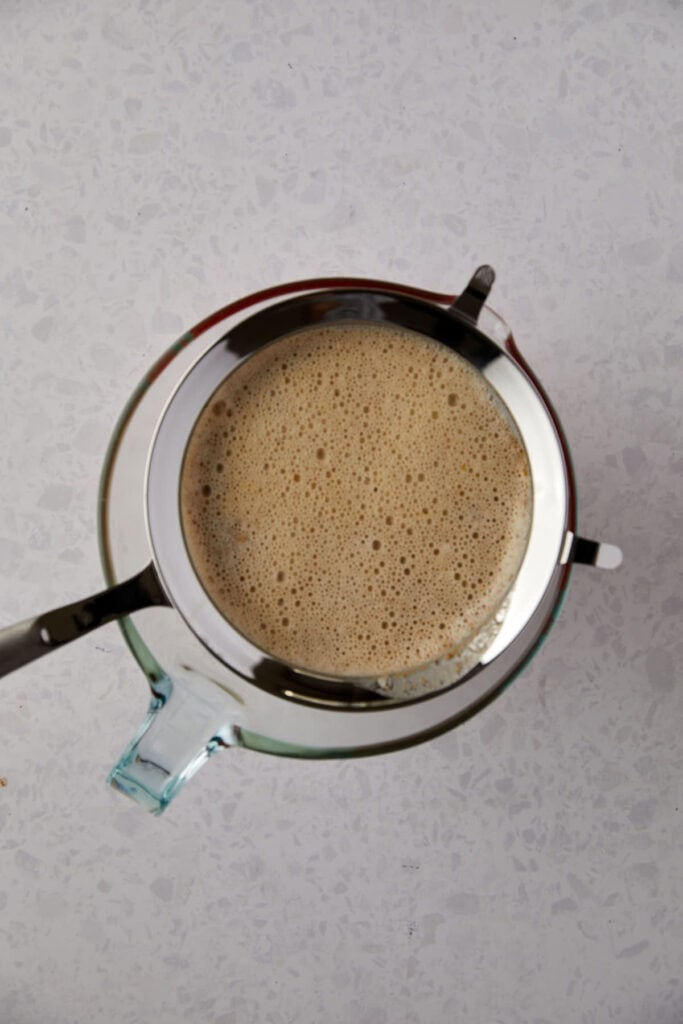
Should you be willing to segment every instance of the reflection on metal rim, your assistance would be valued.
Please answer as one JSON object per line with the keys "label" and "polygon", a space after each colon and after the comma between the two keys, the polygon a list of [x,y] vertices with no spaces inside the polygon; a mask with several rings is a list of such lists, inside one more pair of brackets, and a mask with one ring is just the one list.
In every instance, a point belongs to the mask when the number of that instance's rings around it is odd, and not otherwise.
{"label": "reflection on metal rim", "polygon": [[[490,684],[496,686],[534,643],[538,608],[559,598],[556,575],[571,513],[567,469],[562,444],[546,404],[516,361],[476,327],[471,316],[461,317],[456,307],[446,310],[418,298],[370,289],[340,289],[291,298],[267,307],[236,325],[200,357],[176,387],[159,422],[149,458],[146,483],[147,525],[158,571],[177,610],[207,649],[244,679],[292,701],[334,708],[382,711],[439,697],[445,690],[483,671]],[[326,680],[273,661],[230,626],[208,599],[185,550],[178,503],[179,482],[185,443],[199,414],[220,381],[255,350],[290,333],[312,325],[350,320],[383,322],[421,333],[451,348],[482,372],[504,403],[519,429],[529,457],[533,488],[533,518],[525,557],[508,599],[507,615],[492,643],[483,649],[478,663],[467,668],[465,677],[446,661],[419,668],[419,677],[431,673],[431,685],[393,687],[362,680],[355,681],[360,693],[342,693],[336,688],[350,680]],[[374,690],[375,700],[370,702],[361,695]],[[270,663],[264,674],[264,659]]]}

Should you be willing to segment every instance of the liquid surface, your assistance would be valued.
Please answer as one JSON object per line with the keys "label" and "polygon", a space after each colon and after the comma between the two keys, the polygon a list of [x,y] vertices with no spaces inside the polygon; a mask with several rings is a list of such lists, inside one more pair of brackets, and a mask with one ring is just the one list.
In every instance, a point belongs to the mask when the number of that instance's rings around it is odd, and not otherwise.
{"label": "liquid surface", "polygon": [[374,324],[352,323],[309,328],[262,348],[222,382],[199,417],[186,450],[181,481],[181,512],[189,556],[212,601],[234,626],[265,651],[296,666],[331,675],[380,676],[418,666],[456,649],[495,613],[515,577],[525,550],[531,511],[529,464],[519,434],[504,406],[480,374],[445,346],[412,332]]}

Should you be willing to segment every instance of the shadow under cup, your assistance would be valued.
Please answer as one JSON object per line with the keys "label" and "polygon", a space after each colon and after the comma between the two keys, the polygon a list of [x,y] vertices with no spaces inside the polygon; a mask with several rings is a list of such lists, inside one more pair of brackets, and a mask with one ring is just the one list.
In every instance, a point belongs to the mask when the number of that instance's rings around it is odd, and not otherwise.
{"label": "shadow under cup", "polygon": [[[493,278],[476,277],[455,304],[442,295],[428,300],[401,286],[340,279],[321,289],[312,281],[304,294],[278,302],[258,296],[241,305],[263,301],[257,312],[240,321],[230,309],[203,330],[184,337],[133,397],[118,426],[104,471],[100,523],[102,553],[108,582],[117,582],[152,559],[170,605],[145,609],[121,621],[124,635],[151,683],[153,698],[148,717],[109,778],[113,784],[158,813],[209,754],[222,747],[243,746],[265,752],[304,757],[345,757],[381,753],[425,740],[457,725],[495,697],[532,655],[556,615],[568,579],[575,515],[571,468],[554,413],[515,351],[508,327],[483,303]],[[197,419],[220,383],[258,348],[308,327],[351,322],[392,326],[426,336],[453,350],[479,371],[510,413],[526,449],[532,481],[532,515],[526,550],[514,583],[493,617],[455,653],[410,672],[377,678],[332,677],[300,670],[266,654],[232,626],[207,596],[186,548],[179,502],[183,456]]]}

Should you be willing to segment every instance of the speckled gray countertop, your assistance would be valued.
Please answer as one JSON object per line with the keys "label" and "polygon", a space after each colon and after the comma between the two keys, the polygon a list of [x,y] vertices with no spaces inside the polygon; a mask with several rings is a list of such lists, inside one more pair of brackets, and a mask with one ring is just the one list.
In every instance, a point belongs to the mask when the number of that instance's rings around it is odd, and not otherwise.
{"label": "speckled gray countertop", "polygon": [[210,761],[163,818],[152,818],[103,784],[106,774],[143,716],[147,687],[114,625],[2,681],[0,695],[0,965],[1,1024],[249,1024],[319,1023],[418,1024],[679,1024],[683,1018],[683,729],[681,368],[683,320],[683,11],[680,0],[495,0],[487,4],[438,0],[328,4],[198,0],[46,3],[5,0],[0,11],[0,625],[100,588],[95,518],[98,475],[112,425],[142,373],[182,330],[230,299],[267,284],[330,272],[388,278],[455,292],[479,262],[497,267],[495,301],[557,405],[575,454],[583,531],[622,545],[626,562],[618,573],[576,570],[566,605],[550,640],[524,675],[481,716],[433,743],[372,761],[303,763],[232,750]]}

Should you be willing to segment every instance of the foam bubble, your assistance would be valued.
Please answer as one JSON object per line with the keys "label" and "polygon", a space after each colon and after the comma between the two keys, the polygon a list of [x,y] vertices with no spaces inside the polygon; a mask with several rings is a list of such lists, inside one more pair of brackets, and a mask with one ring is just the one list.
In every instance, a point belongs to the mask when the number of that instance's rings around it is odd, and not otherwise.
{"label": "foam bubble", "polygon": [[495,613],[516,574],[526,546],[531,505],[529,466],[521,439],[504,406],[479,373],[445,346],[411,332],[365,322],[304,329],[258,351],[219,386],[198,420],[186,450],[181,482],[181,510],[188,552],[209,595],[224,616],[261,648],[294,665],[329,674],[381,676],[432,660],[462,644]]}

